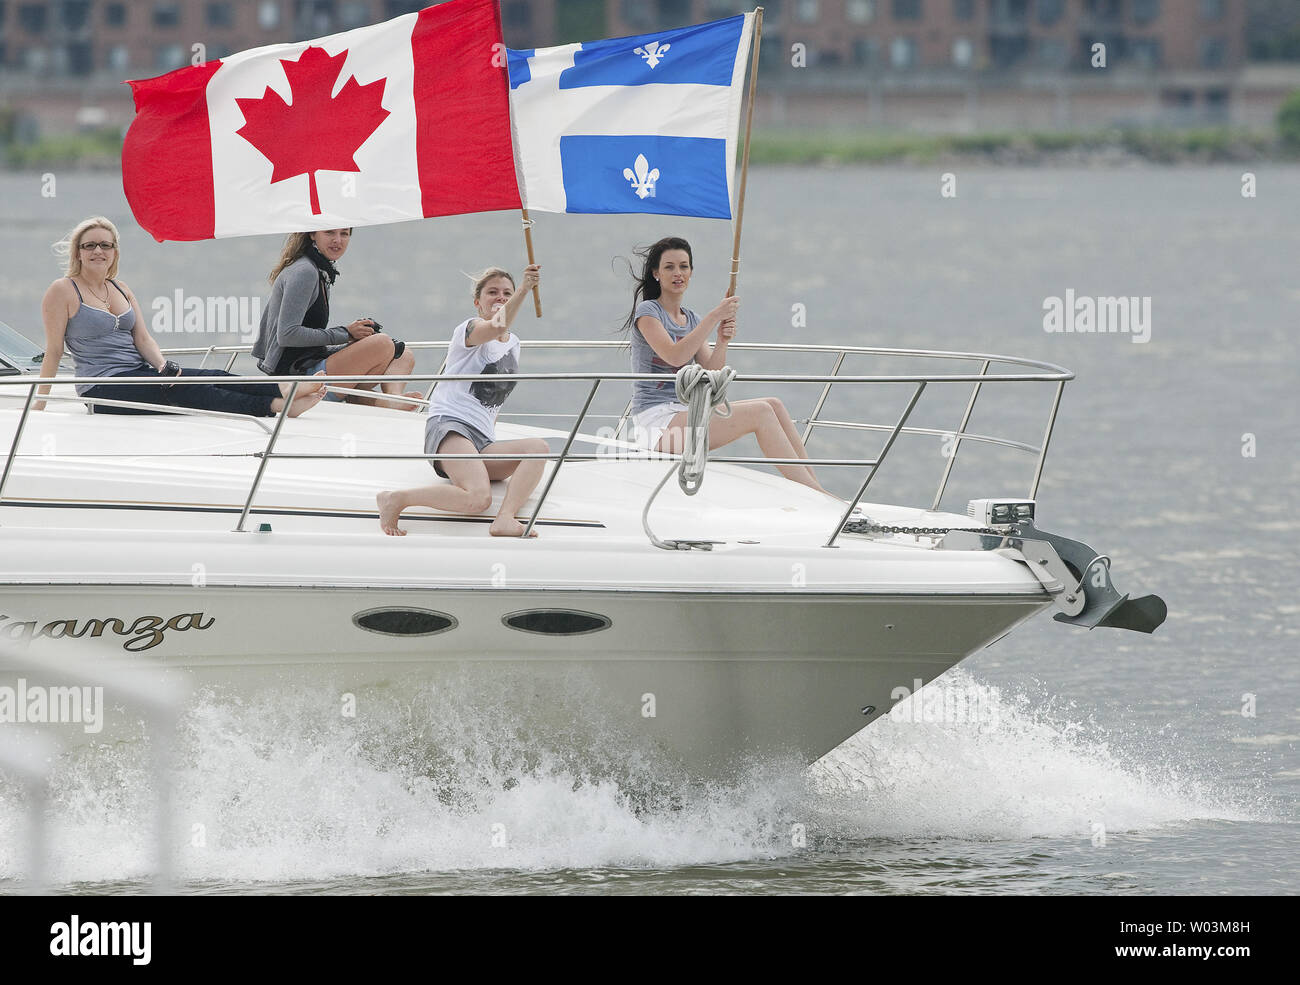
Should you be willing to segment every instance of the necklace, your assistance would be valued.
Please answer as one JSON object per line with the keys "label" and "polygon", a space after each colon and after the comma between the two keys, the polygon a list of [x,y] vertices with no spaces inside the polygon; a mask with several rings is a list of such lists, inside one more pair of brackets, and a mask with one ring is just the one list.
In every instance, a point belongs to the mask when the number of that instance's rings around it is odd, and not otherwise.
{"label": "necklace", "polygon": [[106,310],[110,309],[109,296],[106,286],[104,296],[100,297],[93,289],[87,281],[85,287],[86,285],[87,290],[92,296],[103,304]]}

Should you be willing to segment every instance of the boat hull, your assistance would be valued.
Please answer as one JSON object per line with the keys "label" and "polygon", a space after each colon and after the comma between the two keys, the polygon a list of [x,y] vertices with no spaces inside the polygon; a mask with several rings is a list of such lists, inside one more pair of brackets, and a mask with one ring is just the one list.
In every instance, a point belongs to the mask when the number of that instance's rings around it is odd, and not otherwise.
{"label": "boat hull", "polygon": [[[350,694],[363,717],[367,693],[395,686],[412,692],[425,686],[483,698],[478,713],[509,722],[538,721],[558,737],[598,722],[628,746],[704,777],[722,775],[753,761],[782,757],[810,763],[889,710],[892,704],[1045,607],[1044,597],[861,594],[809,592],[676,592],[449,589],[367,590],[277,586],[227,587],[50,585],[0,588],[0,686],[92,685],[97,667],[111,680],[162,681],[207,694],[250,695],[311,685],[326,715],[339,715]],[[118,694],[110,682],[105,689],[103,726],[92,734],[76,721],[59,727],[63,739],[74,742],[108,739],[137,727],[142,712],[132,690]],[[449,616],[454,624],[432,635],[403,637],[364,629],[356,617],[376,611],[424,611]],[[604,629],[557,637],[513,628],[504,620],[512,614],[540,610],[584,613],[608,621]]]}

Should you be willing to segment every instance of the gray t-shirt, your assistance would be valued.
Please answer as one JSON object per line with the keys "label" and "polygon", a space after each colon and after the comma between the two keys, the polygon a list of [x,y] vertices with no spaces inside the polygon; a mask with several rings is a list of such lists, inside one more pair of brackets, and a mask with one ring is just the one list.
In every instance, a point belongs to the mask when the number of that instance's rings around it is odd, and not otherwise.
{"label": "gray t-shirt", "polygon": [[665,379],[661,381],[647,380],[635,381],[631,414],[637,414],[655,405],[676,400],[675,381],[674,376],[681,366],[672,366],[655,353],[636,326],[636,320],[644,316],[658,318],[674,342],[678,341],[698,326],[700,319],[691,309],[683,308],[686,319],[686,326],[677,325],[657,300],[641,301],[635,310],[631,339],[631,372],[664,374]]}
{"label": "gray t-shirt", "polygon": [[[516,384],[512,379],[498,381],[442,381],[434,389],[428,409],[428,417],[447,416],[466,423],[495,440],[495,421],[502,405]],[[456,327],[450,340],[445,371],[448,375],[513,374],[518,371],[519,339],[512,332],[504,343],[495,338],[475,346],[467,345],[468,334],[475,319],[469,319]]]}

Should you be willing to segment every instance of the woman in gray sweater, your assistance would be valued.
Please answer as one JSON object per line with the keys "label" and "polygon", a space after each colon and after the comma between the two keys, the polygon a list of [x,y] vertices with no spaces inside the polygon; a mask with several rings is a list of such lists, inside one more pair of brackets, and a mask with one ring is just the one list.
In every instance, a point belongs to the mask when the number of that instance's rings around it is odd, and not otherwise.
{"label": "woman in gray sweater", "polygon": [[[260,368],[270,375],[307,376],[323,372],[329,375],[404,375],[414,371],[414,356],[403,344],[382,333],[378,324],[366,317],[345,325],[329,326],[329,291],[339,273],[334,265],[347,250],[352,232],[350,228],[290,234],[270,277],[273,287],[261,318],[259,337],[252,348]],[[364,399],[365,403],[413,411],[418,405],[405,400]],[[378,384],[385,394],[402,395],[405,384],[397,380]],[[331,386],[348,389],[372,389],[377,383],[339,382]],[[423,394],[413,389],[403,395],[419,399]]]}

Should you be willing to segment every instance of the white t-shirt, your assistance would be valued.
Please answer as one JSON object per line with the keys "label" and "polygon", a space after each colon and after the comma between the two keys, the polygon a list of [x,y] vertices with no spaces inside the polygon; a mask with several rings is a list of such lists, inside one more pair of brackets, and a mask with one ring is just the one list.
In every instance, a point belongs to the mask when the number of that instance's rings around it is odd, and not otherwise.
{"label": "white t-shirt", "polygon": [[[495,440],[494,424],[501,407],[515,386],[515,380],[498,381],[445,381],[438,383],[432,395],[428,411],[428,417],[444,416],[463,421]],[[466,341],[475,319],[469,319],[456,327],[450,340],[445,374],[513,374],[518,371],[519,339],[512,332],[504,343],[495,337],[476,346],[469,346]]]}

